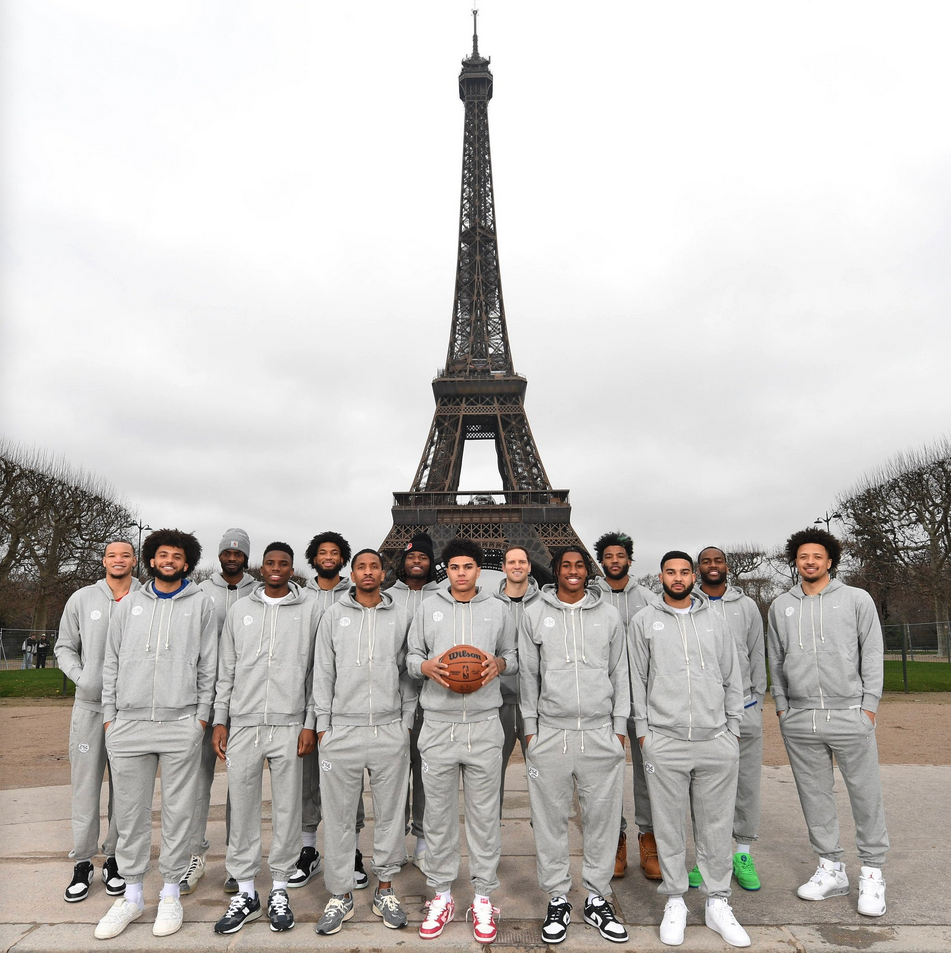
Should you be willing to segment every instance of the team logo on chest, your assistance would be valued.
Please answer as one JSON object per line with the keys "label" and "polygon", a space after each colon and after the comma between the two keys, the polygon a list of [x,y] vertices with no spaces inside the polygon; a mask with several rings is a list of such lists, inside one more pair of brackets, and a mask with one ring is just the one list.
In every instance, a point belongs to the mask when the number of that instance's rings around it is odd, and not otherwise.
{"label": "team logo on chest", "polygon": [[341,627],[348,627],[351,623],[351,619],[348,617],[342,617],[339,623]]}
{"label": "team logo on chest", "polygon": [[664,623],[660,621],[655,621],[652,625],[653,630],[660,631],[664,629]]}
{"label": "team logo on chest", "polygon": [[788,617],[793,615],[795,611],[794,607],[792,606],[788,606],[785,610],[785,615]]}
{"label": "team logo on chest", "polygon": [[545,627],[550,628],[554,627],[556,623],[555,622],[554,618],[549,616],[544,618],[543,623]]}
{"label": "team logo on chest", "polygon": [[439,622],[443,620],[444,616],[442,612],[438,610],[434,612],[432,617],[434,622]]}
{"label": "team logo on chest", "polygon": [[132,608],[131,613],[134,616],[140,616],[143,612],[143,606],[137,605]]}
{"label": "team logo on chest", "polygon": [[93,610],[90,614],[90,619],[94,621],[99,620],[102,616],[101,610]]}
{"label": "team logo on chest", "polygon": [[246,626],[250,626],[253,622],[253,616],[249,615],[245,615],[242,620],[243,624]]}

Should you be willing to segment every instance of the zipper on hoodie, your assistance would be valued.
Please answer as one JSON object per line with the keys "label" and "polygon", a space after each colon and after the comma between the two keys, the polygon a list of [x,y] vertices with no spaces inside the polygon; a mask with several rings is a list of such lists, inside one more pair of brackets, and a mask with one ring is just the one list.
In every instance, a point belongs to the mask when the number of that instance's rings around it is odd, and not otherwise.
{"label": "zipper on hoodie", "polygon": [[274,636],[280,604],[272,606],[270,605],[265,605],[265,619],[270,613],[270,629],[268,646],[267,667],[267,673],[265,691],[264,718],[267,723],[269,704],[269,691],[271,678],[270,671]]}
{"label": "zipper on hoodie", "polygon": [[820,702],[820,708],[824,710],[824,693],[822,688],[820,668],[818,658],[818,644],[816,638],[816,631],[814,613],[814,609],[817,598],[820,605],[820,618],[821,616],[821,606],[822,592],[817,596],[810,597],[810,619],[812,626],[814,650],[814,658]]}
{"label": "zipper on hoodie", "polygon": [[582,724],[581,709],[582,709],[580,689],[580,677],[578,665],[578,658],[575,622],[575,610],[573,607],[570,611],[572,626],[572,633],[576,688],[576,694],[578,706],[578,711],[577,724],[578,730],[581,730]]}
{"label": "zipper on hoodie", "polygon": [[[155,706],[157,673],[158,659],[158,654],[161,649],[161,637],[162,623],[165,617],[166,605],[168,606],[170,618],[173,599],[160,600],[161,608],[159,622],[158,635],[154,658],[153,667],[152,701],[151,708],[150,720],[155,722]],[[150,633],[151,631],[151,621],[150,623]]]}
{"label": "zipper on hoodie", "polygon": [[372,694],[372,671],[373,655],[372,646],[375,641],[374,637],[376,620],[375,617],[376,607],[368,608],[363,607],[361,610],[368,613],[368,666],[367,674],[368,680],[368,705],[369,725],[373,725]]}

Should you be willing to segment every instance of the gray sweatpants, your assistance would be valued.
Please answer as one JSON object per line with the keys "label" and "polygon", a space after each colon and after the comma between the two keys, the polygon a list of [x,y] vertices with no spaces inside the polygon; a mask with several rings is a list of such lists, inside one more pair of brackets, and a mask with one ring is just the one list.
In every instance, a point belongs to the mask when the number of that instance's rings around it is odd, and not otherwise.
{"label": "gray sweatpants", "polygon": [[422,777],[418,742],[424,719],[422,707],[417,704],[413,725],[410,734],[410,759],[412,787],[407,789],[404,819],[405,823],[405,832],[416,837],[424,837],[424,831],[423,825],[425,806],[425,795]]}
{"label": "gray sweatpants", "polygon": [[487,896],[499,887],[497,869],[501,854],[501,828],[499,820],[499,798],[503,735],[499,719],[494,715],[489,720],[455,724],[425,719],[419,739],[422,773],[426,796],[424,826],[427,848],[422,861],[428,885],[437,892],[448,891],[458,875],[460,862],[458,797],[460,773],[463,781],[464,810],[471,882],[476,893]]}
{"label": "gray sweatpants", "polygon": [[761,782],[763,747],[763,707],[758,703],[745,708],[740,726],[738,779],[733,824],[733,836],[737,843],[749,844],[757,839],[761,813]]}
{"label": "gray sweatpants", "polygon": [[581,812],[583,847],[582,882],[586,890],[606,897],[610,896],[623,794],[625,760],[624,751],[611,725],[589,730],[567,730],[540,726],[527,748],[526,758],[532,825],[535,840],[538,883],[542,890],[552,896],[567,895],[571,885],[568,827],[574,792],[577,788]]}
{"label": "gray sweatpants", "polygon": [[[205,855],[210,847],[206,834],[211,792],[218,758],[212,744],[214,724],[210,721],[206,728],[200,756],[198,791],[190,836],[190,855]],[[229,790],[226,803],[226,845],[230,835],[231,813],[231,799]]]}
{"label": "gray sweatpants", "polygon": [[504,701],[499,710],[499,718],[502,726],[504,739],[503,743],[500,792],[500,815],[504,799],[505,776],[508,763],[517,741],[519,742],[524,758],[526,747],[524,729],[520,709],[516,700]]}
{"label": "gray sweatpants", "polygon": [[364,771],[368,771],[374,815],[372,871],[380,881],[389,882],[398,872],[405,857],[403,806],[409,773],[409,734],[400,721],[380,726],[333,726],[324,734],[321,745],[320,774],[324,820],[324,879],[326,888],[331,895],[347,894],[354,889],[354,857],[356,841],[353,819],[363,794]]}
{"label": "gray sweatpants", "polygon": [[[99,851],[98,842],[101,830],[100,803],[103,780],[108,765],[101,713],[74,706],[71,717],[68,750],[70,765],[71,793],[71,816],[75,862],[91,861]],[[108,773],[108,828],[101,850],[106,857],[113,856],[116,850],[117,831],[114,813],[114,797],[111,769]]]}
{"label": "gray sweatpants", "polygon": [[727,898],[731,894],[732,861],[731,824],[736,795],[739,749],[736,737],[725,728],[721,735],[706,741],[687,741],[669,737],[648,729],[642,751],[653,810],[654,831],[663,881],[657,888],[659,893],[670,896],[681,896],[687,893],[689,886],[686,864],[686,828],[688,807],[692,807],[695,829],[697,864],[703,877],[700,890],[708,896]]}
{"label": "gray sweatpants", "polygon": [[846,784],[855,825],[858,854],[862,865],[880,867],[884,864],[889,844],[886,827],[875,729],[867,715],[859,709],[809,710],[789,708],[780,719],[781,731],[796,784],[812,847],[819,856],[838,862],[843,857],[833,787],[833,755]]}
{"label": "gray sweatpants", "polygon": [[302,724],[287,726],[232,727],[229,732],[226,761],[232,808],[232,824],[226,859],[227,872],[238,881],[252,880],[260,870],[262,857],[261,828],[263,769],[266,760],[270,775],[272,806],[272,840],[269,855],[270,872],[273,880],[286,881],[295,872],[300,843],[301,822],[299,793],[301,789],[302,759],[296,755]]}
{"label": "gray sweatpants", "polygon": [[149,864],[152,831],[151,808],[157,770],[161,766],[161,844],[159,867],[164,883],[180,883],[189,863],[189,837],[197,790],[199,757],[204,731],[197,717],[193,715],[181,720],[169,722],[125,720],[119,717],[111,723],[105,738],[107,753],[112,768],[115,802],[114,814],[118,832],[116,856],[119,873],[129,884],[141,883]]}
{"label": "gray sweatpants", "polygon": [[[633,773],[634,819],[640,833],[653,832],[653,824],[649,792],[644,770],[642,753],[636,738],[634,718],[630,718],[628,722],[628,736],[632,741],[631,749]],[[620,828],[621,832],[627,832],[627,818],[622,814]]]}
{"label": "gray sweatpants", "polygon": [[[302,759],[302,782],[301,793],[302,831],[315,833],[322,819],[322,807],[320,789],[319,746],[313,752]],[[365,826],[365,811],[362,796],[357,805],[355,830],[358,834]]]}

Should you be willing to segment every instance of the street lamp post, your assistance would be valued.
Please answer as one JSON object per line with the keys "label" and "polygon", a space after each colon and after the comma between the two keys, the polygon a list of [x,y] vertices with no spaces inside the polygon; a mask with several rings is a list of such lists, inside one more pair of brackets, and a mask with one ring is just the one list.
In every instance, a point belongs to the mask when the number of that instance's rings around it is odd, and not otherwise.
{"label": "street lamp post", "polygon": [[841,520],[841,514],[837,512],[830,515],[827,510],[824,516],[821,516],[814,521],[814,525],[818,525],[821,523],[825,523],[827,531],[829,531],[831,522],[837,519]]}
{"label": "street lamp post", "polygon": [[153,527],[138,520],[139,521],[128,524],[126,528],[137,528],[138,532],[138,544],[136,550],[136,561],[135,572],[136,578],[139,578],[140,572],[140,555],[143,531],[151,531]]}

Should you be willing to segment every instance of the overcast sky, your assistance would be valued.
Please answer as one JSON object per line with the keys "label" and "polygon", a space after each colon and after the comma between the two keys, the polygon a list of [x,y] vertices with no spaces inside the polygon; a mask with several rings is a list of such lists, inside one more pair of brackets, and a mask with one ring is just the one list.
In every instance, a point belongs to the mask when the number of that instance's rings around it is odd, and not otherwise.
{"label": "overcast sky", "polygon": [[[471,0],[328,2],[5,0],[0,25],[2,120],[2,434],[106,477],[150,525],[195,530],[211,558],[225,527],[248,529],[255,555],[275,537],[302,550],[315,531],[337,529],[357,547],[379,545],[391,524],[392,492],[410,488],[433,414],[431,380],[446,359],[454,281],[463,119],[456,78],[471,44]],[[951,431],[949,352],[951,145],[947,4],[481,0],[480,51],[491,57],[496,91],[489,112],[503,288],[515,367],[529,382],[526,409],[551,483],[571,491],[574,527],[589,546],[605,529],[622,528],[635,537],[636,573],[653,571],[663,550],[745,542],[774,545],[824,512],[864,472]],[[498,488],[492,444],[475,444],[467,452],[462,489]]]}

